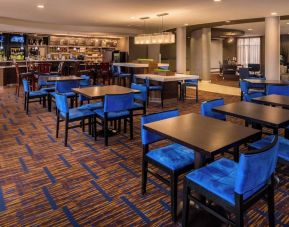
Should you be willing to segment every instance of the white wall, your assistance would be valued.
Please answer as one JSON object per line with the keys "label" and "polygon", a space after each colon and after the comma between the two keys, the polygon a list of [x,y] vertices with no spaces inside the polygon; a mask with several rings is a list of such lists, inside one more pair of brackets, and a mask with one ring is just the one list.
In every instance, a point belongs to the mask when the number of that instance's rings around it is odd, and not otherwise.
{"label": "white wall", "polygon": [[223,62],[223,41],[218,39],[215,39],[211,40],[211,69],[215,69],[215,68],[219,69],[219,62]]}

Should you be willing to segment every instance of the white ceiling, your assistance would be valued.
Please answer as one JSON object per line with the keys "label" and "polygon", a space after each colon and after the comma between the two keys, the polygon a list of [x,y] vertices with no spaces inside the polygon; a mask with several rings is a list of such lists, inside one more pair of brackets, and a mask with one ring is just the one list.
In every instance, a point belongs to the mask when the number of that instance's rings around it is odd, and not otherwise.
{"label": "white ceiling", "polygon": [[[263,36],[265,33],[265,22],[257,22],[253,23],[235,24],[230,25],[226,25],[218,27],[218,28],[222,28],[235,29],[240,30],[245,32],[245,36]],[[283,34],[289,34],[289,24],[289,20],[281,20],[280,23],[280,33]],[[253,30],[248,30],[248,29],[252,29]]]}
{"label": "white ceiling", "polygon": [[[173,28],[187,24],[198,24],[229,20],[243,19],[265,17],[270,16],[271,12],[278,12],[278,15],[289,15],[289,7],[288,0],[223,0],[219,3],[212,0],[0,0],[0,30],[5,31],[37,32],[58,33],[85,33],[89,34],[96,33],[122,34],[125,35],[138,33],[142,32],[142,23],[138,18],[146,16],[152,17],[147,22],[148,27],[155,30],[159,27],[160,19],[155,15],[166,12],[170,14],[165,18],[165,22],[166,28]],[[42,9],[37,8],[37,4],[44,4],[46,8]]]}

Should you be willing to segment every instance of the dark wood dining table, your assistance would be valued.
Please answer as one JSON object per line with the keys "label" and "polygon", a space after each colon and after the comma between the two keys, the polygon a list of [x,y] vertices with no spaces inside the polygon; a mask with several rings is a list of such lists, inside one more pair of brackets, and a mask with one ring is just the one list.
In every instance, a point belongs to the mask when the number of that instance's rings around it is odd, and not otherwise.
{"label": "dark wood dining table", "polygon": [[80,88],[76,88],[72,89],[72,91],[78,94],[80,94],[91,99],[103,98],[105,95],[112,94],[119,94],[136,93],[140,93],[140,91],[138,90],[131,89],[129,88],[116,85],[110,85],[106,86],[96,86]]}
{"label": "dark wood dining table", "polygon": [[85,80],[82,78],[77,76],[71,75],[73,76],[48,76],[46,80],[48,82],[64,81],[72,81],[77,80],[75,81]]}
{"label": "dark wood dining table", "polygon": [[284,86],[289,85],[289,81],[287,80],[270,80],[254,79],[245,79],[246,82],[253,84],[271,85],[278,85],[282,86],[282,85]]}
{"label": "dark wood dining table", "polygon": [[245,102],[238,102],[229,104],[213,108],[214,111],[235,117],[243,119],[249,123],[254,123],[274,129],[274,134],[278,134],[278,129],[283,128],[289,125],[289,110],[269,106],[261,105],[253,103]]}
{"label": "dark wood dining table", "polygon": [[236,148],[252,139],[259,139],[262,131],[242,126],[228,122],[202,116],[198,114],[192,113],[147,124],[143,127],[148,130],[159,134],[170,140],[194,150],[195,152],[195,168],[199,168],[206,164],[206,157],[213,157],[213,156],[229,149],[233,147]]}
{"label": "dark wood dining table", "polygon": [[289,96],[278,95],[272,94],[274,95],[269,95],[256,98],[252,98],[252,102],[260,104],[270,105],[274,106],[278,106],[289,109]]}

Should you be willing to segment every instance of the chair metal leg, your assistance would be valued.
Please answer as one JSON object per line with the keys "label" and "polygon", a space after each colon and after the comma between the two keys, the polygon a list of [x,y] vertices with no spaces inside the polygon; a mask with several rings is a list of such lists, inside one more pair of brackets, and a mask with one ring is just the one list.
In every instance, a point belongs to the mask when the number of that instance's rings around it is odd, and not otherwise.
{"label": "chair metal leg", "polygon": [[96,116],[93,116],[93,120],[94,130],[94,138],[96,142],[97,139],[97,129]]}
{"label": "chair metal leg", "polygon": [[185,227],[188,225],[188,219],[189,205],[190,201],[188,197],[189,192],[190,190],[187,186],[186,180],[184,180],[183,198],[183,205],[182,222],[182,226]]}
{"label": "chair metal leg", "polygon": [[89,122],[88,125],[89,131],[89,135],[92,135],[92,129],[91,125],[92,127],[91,117],[89,117],[88,122]]}
{"label": "chair metal leg", "polygon": [[177,175],[176,177],[173,173],[171,176],[171,210],[172,218],[173,222],[176,222],[177,218]]}
{"label": "chair metal leg", "polygon": [[233,157],[234,155],[234,161],[237,162],[239,161],[239,146],[235,147],[234,148],[234,152]]}
{"label": "chair metal leg", "polygon": [[142,182],[141,193],[144,195],[146,192],[147,179],[148,165],[147,161],[143,160],[145,159],[143,157],[142,166]]}
{"label": "chair metal leg", "polygon": [[287,139],[289,139],[289,128],[287,129],[285,129],[285,133],[284,137]]}
{"label": "chair metal leg", "polygon": [[43,97],[43,107],[46,108],[46,97]]}
{"label": "chair metal leg", "polygon": [[164,106],[163,93],[161,90],[161,103],[162,109]]}
{"label": "chair metal leg", "polygon": [[124,122],[124,133],[127,133],[127,119],[125,117]]}
{"label": "chair metal leg", "polygon": [[133,137],[133,117],[131,112],[130,117],[130,123],[129,121],[130,127],[130,138],[132,141]]}
{"label": "chair metal leg", "polygon": [[56,132],[56,138],[58,138],[59,133],[59,129],[60,119],[58,111],[57,112],[57,119]]}
{"label": "chair metal leg", "polygon": [[29,112],[29,98],[27,94],[26,103],[26,114],[30,113]]}
{"label": "chair metal leg", "polygon": [[66,148],[67,145],[68,135],[68,124],[69,122],[67,118],[65,120],[65,144],[64,142]]}
{"label": "chair metal leg", "polygon": [[104,134],[105,146],[108,146],[108,124],[107,119],[104,119]]}
{"label": "chair metal leg", "polygon": [[267,200],[268,204],[268,209],[269,225],[270,227],[274,227],[275,225],[275,217],[274,200],[274,180],[272,176],[272,182],[270,186],[268,188],[268,196]]}
{"label": "chair metal leg", "polygon": [[24,98],[24,110],[26,110],[26,104],[27,98],[25,93]]}
{"label": "chair metal leg", "polygon": [[235,223],[236,227],[243,227],[244,225],[244,217],[243,210],[241,209],[239,209],[235,215],[236,215],[235,218]]}
{"label": "chair metal leg", "polygon": [[83,119],[81,120],[82,128],[82,132],[85,132],[85,119]]}

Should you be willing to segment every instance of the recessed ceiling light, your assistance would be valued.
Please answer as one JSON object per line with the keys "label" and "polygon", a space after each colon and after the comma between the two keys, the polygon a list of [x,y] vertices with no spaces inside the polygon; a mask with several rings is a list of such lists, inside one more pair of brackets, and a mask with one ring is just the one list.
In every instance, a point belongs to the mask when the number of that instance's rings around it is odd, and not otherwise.
{"label": "recessed ceiling light", "polygon": [[221,2],[223,0],[214,0],[214,2]]}
{"label": "recessed ceiling light", "polygon": [[133,16],[131,17],[129,18],[131,19],[135,19],[135,17]]}
{"label": "recessed ceiling light", "polygon": [[230,23],[232,21],[228,20],[227,19],[226,23]]}
{"label": "recessed ceiling light", "polygon": [[37,8],[43,9],[44,7],[44,5],[43,4],[39,4],[38,3]]}
{"label": "recessed ceiling light", "polygon": [[275,16],[279,13],[275,12],[272,12],[271,15],[273,16]]}
{"label": "recessed ceiling light", "polygon": [[248,31],[252,31],[254,29],[250,28],[249,27]]}
{"label": "recessed ceiling light", "polygon": [[285,23],[289,25],[289,22]]}
{"label": "recessed ceiling light", "polygon": [[188,26],[190,24],[185,23],[184,26]]}

